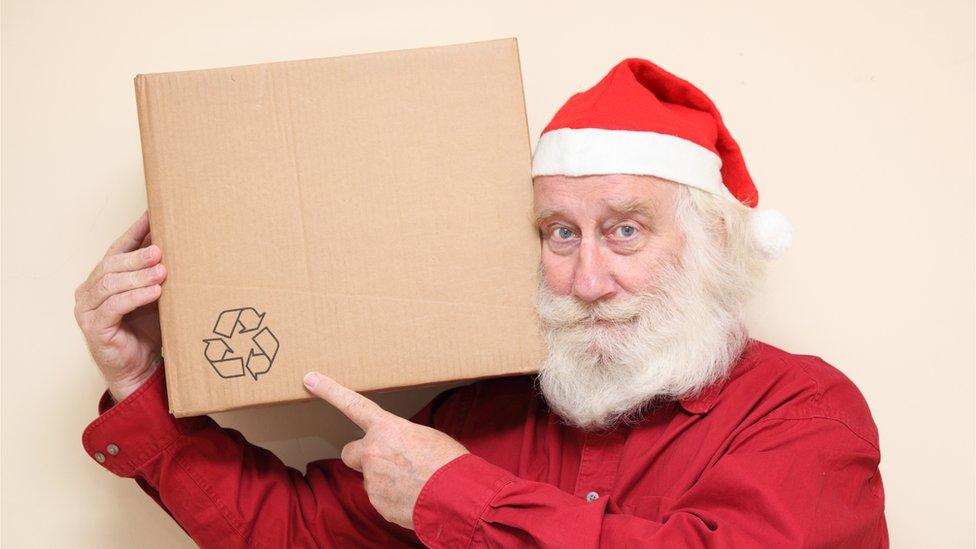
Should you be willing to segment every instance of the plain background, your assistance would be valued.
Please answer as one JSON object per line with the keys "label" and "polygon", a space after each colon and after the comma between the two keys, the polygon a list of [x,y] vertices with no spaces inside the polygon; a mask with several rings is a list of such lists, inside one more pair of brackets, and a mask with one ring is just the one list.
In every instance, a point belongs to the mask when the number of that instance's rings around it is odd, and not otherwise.
{"label": "plain background", "polygon": [[[72,316],[73,291],[112,242],[146,207],[132,78],[137,73],[194,69],[458,43],[512,36],[518,37],[532,141],[568,95],[590,87],[623,57],[645,57],[698,85],[715,101],[743,150],[765,206],[786,211],[796,227],[795,248],[771,267],[764,294],[750,308],[754,336],[791,351],[821,356],[847,374],[863,391],[879,427],[890,536],[896,547],[966,547],[974,544],[974,11],[972,2],[841,2],[604,2],[547,4],[498,0],[491,2],[99,2],[9,1],[2,8],[2,544],[7,547],[193,547],[181,529],[130,480],[112,476],[85,453],[80,439],[104,387]],[[354,430],[323,403],[311,402],[213,416],[301,470],[308,461],[335,456]],[[430,389],[383,394],[376,399],[399,414],[411,414],[438,391]]]}

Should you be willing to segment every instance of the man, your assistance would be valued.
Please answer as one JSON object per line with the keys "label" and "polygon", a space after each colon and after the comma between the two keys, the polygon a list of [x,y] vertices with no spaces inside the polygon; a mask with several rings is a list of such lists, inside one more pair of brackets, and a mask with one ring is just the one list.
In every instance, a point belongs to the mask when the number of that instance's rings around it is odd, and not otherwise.
{"label": "man", "polygon": [[643,59],[626,59],[595,86],[570,98],[543,132],[533,157],[535,213],[542,243],[537,309],[549,350],[538,375],[488,379],[442,393],[409,421],[389,414],[368,399],[313,371],[305,377],[306,388],[344,412],[366,435],[343,448],[341,458],[310,462],[304,475],[206,416],[176,419],[168,413],[155,305],[165,276],[158,247],[151,245],[145,214],[119,239],[77,293],[76,316],[109,387],[82,439],[87,453],[111,472],[134,479],[203,547],[399,546],[464,547],[888,547],[877,429],[862,395],[846,376],[817,357],[790,353],[748,337],[740,316],[762,273],[763,261],[788,247],[791,235],[783,217],[754,210],[759,198],[739,150],[711,101],[698,88]]}

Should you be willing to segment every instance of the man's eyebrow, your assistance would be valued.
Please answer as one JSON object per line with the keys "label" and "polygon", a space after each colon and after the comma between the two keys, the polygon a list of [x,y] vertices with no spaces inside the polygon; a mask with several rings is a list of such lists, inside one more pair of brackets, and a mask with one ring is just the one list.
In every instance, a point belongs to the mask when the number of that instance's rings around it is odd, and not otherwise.
{"label": "man's eyebrow", "polygon": [[[649,200],[641,200],[636,198],[629,200],[608,202],[607,207],[616,214],[621,215],[632,213],[640,214],[650,219],[654,219],[654,203]],[[554,217],[562,216],[566,217],[566,213],[557,208],[543,208],[533,215],[533,221],[537,227]]]}
{"label": "man's eyebrow", "polygon": [[[615,201],[606,203],[608,208],[619,215],[634,213],[640,214],[650,219],[654,219],[654,210],[653,203],[648,200],[633,199],[625,201]],[[534,225],[541,228],[544,223],[552,218],[560,216],[566,217],[565,211],[555,208],[545,208],[534,214],[533,219]]]}
{"label": "man's eyebrow", "polygon": [[540,228],[547,220],[564,214],[562,211],[554,208],[545,208],[534,214],[533,221],[535,227]]}
{"label": "man's eyebrow", "polygon": [[648,200],[633,199],[628,201],[618,202],[608,202],[607,207],[619,215],[634,213],[640,214],[648,218],[654,218],[654,207],[652,202]]}

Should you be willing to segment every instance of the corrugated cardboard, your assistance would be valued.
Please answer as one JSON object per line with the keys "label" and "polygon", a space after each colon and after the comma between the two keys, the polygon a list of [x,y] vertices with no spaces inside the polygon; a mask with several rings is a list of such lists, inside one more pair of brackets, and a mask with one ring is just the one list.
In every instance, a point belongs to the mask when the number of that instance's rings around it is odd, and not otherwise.
{"label": "corrugated cardboard", "polygon": [[136,75],[135,86],[153,240],[161,246],[168,273],[159,302],[170,409],[178,417],[310,398],[300,380],[310,369],[325,372],[355,390],[366,391],[532,372],[542,356],[542,344],[533,305],[540,244],[530,219],[532,192],[529,143],[516,40],[507,39],[450,46],[201,70]]}

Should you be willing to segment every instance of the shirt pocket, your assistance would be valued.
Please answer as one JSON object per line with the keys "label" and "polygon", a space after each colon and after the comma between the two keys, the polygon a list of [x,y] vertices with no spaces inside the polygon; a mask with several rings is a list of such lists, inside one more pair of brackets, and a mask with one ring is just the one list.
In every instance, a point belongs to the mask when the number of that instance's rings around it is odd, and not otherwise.
{"label": "shirt pocket", "polygon": [[657,522],[664,522],[665,518],[670,515],[674,505],[677,499],[672,497],[651,495],[647,495],[628,499],[626,504],[622,505],[621,509],[627,514]]}

